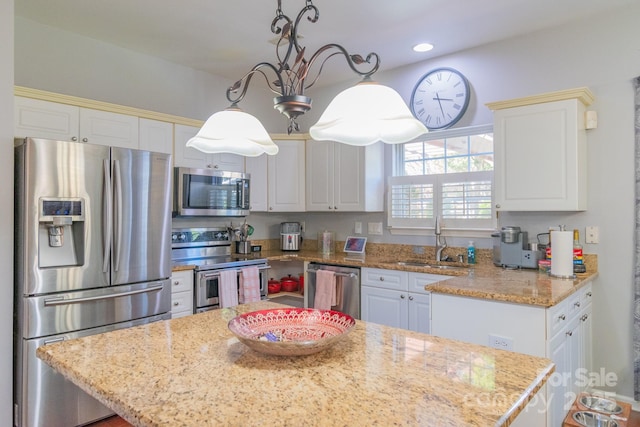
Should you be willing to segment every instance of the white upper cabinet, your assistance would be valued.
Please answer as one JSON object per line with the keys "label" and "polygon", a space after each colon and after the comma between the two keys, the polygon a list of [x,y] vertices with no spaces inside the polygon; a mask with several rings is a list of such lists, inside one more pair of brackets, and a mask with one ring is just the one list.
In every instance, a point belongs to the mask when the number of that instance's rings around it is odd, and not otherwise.
{"label": "white upper cabinet", "polygon": [[140,118],[139,121],[139,149],[144,150],[164,153],[173,154],[173,123],[155,120]]}
{"label": "white upper cabinet", "polygon": [[133,149],[139,149],[139,138],[138,117],[104,111],[80,108],[80,141],[89,143]]}
{"label": "white upper cabinet", "polygon": [[91,109],[47,101],[16,96],[14,103],[15,116],[14,121],[15,125],[14,134],[18,137],[33,137],[59,140],[78,141],[96,144],[116,146],[126,148],[138,148],[139,144],[138,133],[138,117],[122,114]]}
{"label": "white upper cabinet", "polygon": [[89,143],[137,149],[139,148],[139,118],[135,116],[86,108],[42,100],[16,96],[14,102],[15,115],[14,122],[14,134],[18,137],[32,137],[58,140],[77,141]]}
{"label": "white upper cabinet", "polygon": [[264,212],[268,211],[268,154],[263,154],[256,157],[245,157],[245,172],[250,175],[250,211],[255,212]]}
{"label": "white upper cabinet", "polygon": [[487,104],[494,112],[494,158],[495,206],[498,211],[580,211],[587,209],[587,154],[585,120],[586,107],[593,101],[593,96],[587,87],[532,97]]}
{"label": "white upper cabinet", "polygon": [[[279,152],[275,155],[267,156],[268,212],[300,212],[305,211],[305,142],[302,140],[275,140],[274,142],[279,146]],[[255,186],[251,190],[253,196],[255,193]],[[256,182],[255,177],[251,181]]]}
{"label": "white upper cabinet", "polygon": [[383,173],[383,152],[384,148],[381,142],[364,147],[358,147],[330,141],[320,141],[308,140],[306,144],[306,211],[383,211],[384,186]]}
{"label": "white upper cabinet", "polygon": [[208,154],[186,146],[189,139],[196,135],[200,128],[196,127],[176,124],[174,137],[175,143],[175,157],[174,162],[176,167],[186,167],[203,169],[210,168],[222,171],[227,171],[244,172],[244,156],[226,153],[216,154]]}
{"label": "white upper cabinet", "polygon": [[22,138],[29,137],[69,141],[78,140],[79,134],[79,107],[75,106],[17,96],[14,99],[14,136]]}

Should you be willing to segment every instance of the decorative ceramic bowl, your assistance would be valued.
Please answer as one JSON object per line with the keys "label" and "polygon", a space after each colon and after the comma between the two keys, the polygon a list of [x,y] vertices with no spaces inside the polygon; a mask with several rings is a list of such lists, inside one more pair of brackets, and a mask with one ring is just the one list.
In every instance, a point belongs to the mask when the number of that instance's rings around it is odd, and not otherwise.
{"label": "decorative ceramic bowl", "polygon": [[231,332],[235,334],[241,342],[256,351],[267,354],[285,356],[296,356],[312,354],[326,349],[343,339],[355,325],[355,320],[350,316],[344,313],[336,311],[298,308],[282,308],[250,312],[237,316],[228,322],[228,326]]}

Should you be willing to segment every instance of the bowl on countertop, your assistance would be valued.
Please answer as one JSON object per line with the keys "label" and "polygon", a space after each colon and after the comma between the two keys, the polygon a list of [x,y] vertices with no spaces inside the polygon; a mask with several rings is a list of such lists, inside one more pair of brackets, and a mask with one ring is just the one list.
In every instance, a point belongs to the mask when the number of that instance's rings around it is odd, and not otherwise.
{"label": "bowl on countertop", "polygon": [[255,351],[266,354],[282,356],[297,356],[313,354],[324,350],[343,340],[355,325],[355,320],[350,316],[339,311],[296,308],[289,309],[278,309],[260,310],[239,315],[229,321],[228,328],[240,341]]}

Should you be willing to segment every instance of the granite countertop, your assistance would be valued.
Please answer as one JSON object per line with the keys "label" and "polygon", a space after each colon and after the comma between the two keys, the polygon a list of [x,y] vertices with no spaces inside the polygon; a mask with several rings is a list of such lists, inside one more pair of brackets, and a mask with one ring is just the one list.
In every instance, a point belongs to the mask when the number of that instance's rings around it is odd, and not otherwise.
{"label": "granite countertop", "polygon": [[[367,255],[361,259],[350,257],[342,252],[330,255],[323,255],[315,251],[304,250],[297,252],[271,250],[246,255],[255,258],[265,258],[271,261],[282,260],[294,260],[351,266],[399,270],[448,276],[446,280],[427,285],[426,289],[432,292],[515,303],[549,307],[557,304],[597,277],[597,261],[587,263],[587,273],[577,275],[575,279],[555,278],[532,269],[511,270],[497,267],[490,262],[448,270],[408,265],[398,265],[396,261],[410,261],[405,257],[393,256],[389,254],[375,255]],[[190,266],[181,266],[182,270]]]}
{"label": "granite countertop", "polygon": [[240,343],[227,328],[227,321],[241,313],[260,309],[286,307],[263,301],[42,346],[36,352],[40,358],[135,426],[202,426],[307,425],[311,426],[362,425],[438,425],[444,426],[509,425],[554,371],[554,365],[550,360],[359,321],[347,338],[326,351],[305,357],[279,357],[260,354]]}

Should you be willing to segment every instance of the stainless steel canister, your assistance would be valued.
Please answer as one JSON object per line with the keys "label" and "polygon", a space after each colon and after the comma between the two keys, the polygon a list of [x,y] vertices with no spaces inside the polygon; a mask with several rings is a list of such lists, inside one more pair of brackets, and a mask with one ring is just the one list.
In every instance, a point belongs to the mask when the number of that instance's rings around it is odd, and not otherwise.
{"label": "stainless steel canister", "polygon": [[517,243],[519,239],[519,236],[521,232],[521,228],[516,226],[506,226],[501,228],[501,241],[504,243]]}

